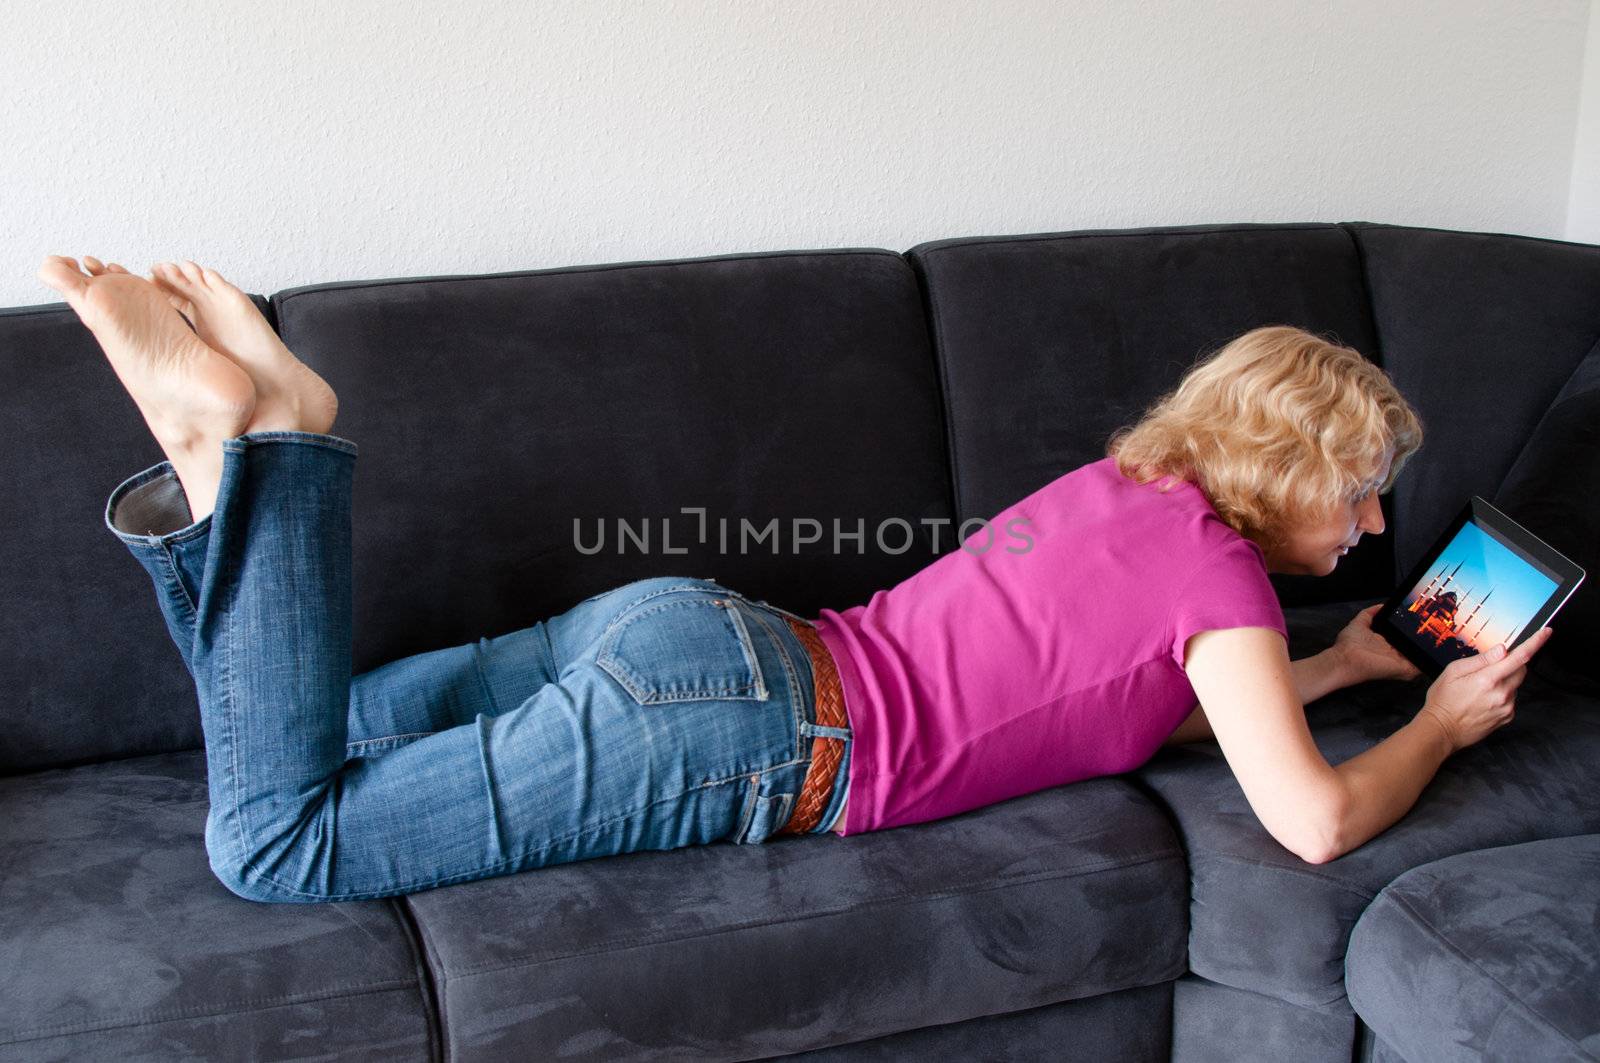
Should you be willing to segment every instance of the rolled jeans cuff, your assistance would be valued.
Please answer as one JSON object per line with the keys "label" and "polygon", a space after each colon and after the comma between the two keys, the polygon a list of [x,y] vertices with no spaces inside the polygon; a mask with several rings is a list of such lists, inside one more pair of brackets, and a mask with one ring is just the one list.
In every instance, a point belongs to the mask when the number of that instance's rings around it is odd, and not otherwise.
{"label": "rolled jeans cuff", "polygon": [[194,522],[186,496],[171,461],[164,461],[130,477],[113,490],[106,504],[105,525],[125,543],[135,545],[180,542],[202,533],[209,518]]}
{"label": "rolled jeans cuff", "polygon": [[[114,489],[107,501],[104,520],[108,529],[127,545],[176,545],[204,535],[209,529],[210,515],[196,521],[171,461],[164,461],[128,478]],[[283,442],[327,447],[354,455],[358,449],[354,442],[331,434],[282,430],[271,430],[245,434],[223,442],[224,449],[241,450],[248,445]]]}

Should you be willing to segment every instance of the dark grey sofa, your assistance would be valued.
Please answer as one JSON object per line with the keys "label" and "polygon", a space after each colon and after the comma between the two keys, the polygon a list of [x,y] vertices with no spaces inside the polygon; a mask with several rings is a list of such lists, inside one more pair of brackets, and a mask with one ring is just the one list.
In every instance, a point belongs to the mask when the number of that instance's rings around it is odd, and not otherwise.
{"label": "dark grey sofa", "polygon": [[[100,523],[109,488],[161,456],[85,330],[61,306],[0,311],[0,357],[8,446],[0,451],[0,488],[14,537],[1,556],[0,679],[8,692],[0,750],[0,1059],[899,1059],[1446,1059],[1477,1043],[1512,1056],[1558,1042],[1594,1059],[1594,1019],[1537,975],[1507,986],[1492,1015],[1466,1009],[1421,1028],[1407,1016],[1479,969],[1436,962],[1417,977],[1419,911],[1466,956],[1476,946],[1514,967],[1522,948],[1566,957],[1565,980],[1596,988],[1600,944],[1565,876],[1592,872],[1600,805],[1600,686],[1592,673],[1596,615],[1581,590],[1522,690],[1517,721],[1449,762],[1406,820],[1357,851],[1313,868],[1275,844],[1251,815],[1213,743],[1166,751],[1137,773],[1040,792],[947,820],[850,838],[823,836],[620,856],[427,891],[391,901],[278,907],[239,900],[210,875],[204,851],[205,769],[193,690],[140,569]],[[1212,226],[935,241],[901,254],[869,249],[760,254],[495,275],[326,284],[280,292],[264,304],[284,339],[340,393],[338,433],[357,441],[355,669],[524,627],[626,579],[674,573],[711,577],[805,615],[862,601],[932,561],[960,521],[985,516],[1100,453],[1106,436],[1179,378],[1194,358],[1255,325],[1284,322],[1335,335],[1385,366],[1424,416],[1429,440],[1383,505],[1389,522],[1322,581],[1276,577],[1297,658],[1323,648],[1358,608],[1385,595],[1468,493],[1512,492],[1581,563],[1594,551],[1593,441],[1578,428],[1600,350],[1600,247],[1357,223]],[[1383,738],[1422,703],[1423,682],[1344,690],[1308,708],[1322,748],[1340,760]],[[811,520],[868,535],[777,553],[721,552],[683,507],[732,521]],[[1541,915],[1510,939],[1467,899],[1423,895],[1458,874],[1499,881]],[[573,520],[671,525],[672,549],[577,551]],[[898,516],[918,533],[913,549],[890,553],[869,530]],[[1542,887],[1494,855],[1541,845]],[[1541,1020],[1477,1028],[1511,1012]]]}

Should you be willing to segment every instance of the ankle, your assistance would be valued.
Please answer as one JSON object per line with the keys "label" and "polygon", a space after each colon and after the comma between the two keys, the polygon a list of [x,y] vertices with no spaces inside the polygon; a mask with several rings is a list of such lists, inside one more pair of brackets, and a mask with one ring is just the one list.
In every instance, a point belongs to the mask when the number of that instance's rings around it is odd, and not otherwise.
{"label": "ankle", "polygon": [[198,451],[167,451],[168,458],[172,463],[191,514],[191,523],[198,522],[214,510],[220,486],[222,466],[222,447],[219,440],[214,450]]}
{"label": "ankle", "polygon": [[330,432],[337,413],[337,403],[329,389],[327,401],[321,401],[319,396],[312,401],[293,393],[264,399],[257,404],[255,414],[244,432],[270,431],[279,430],[326,434]]}
{"label": "ankle", "polygon": [[208,481],[201,477],[191,476],[187,478],[180,472],[178,477],[190,515],[189,524],[197,523],[214,511],[219,483]]}

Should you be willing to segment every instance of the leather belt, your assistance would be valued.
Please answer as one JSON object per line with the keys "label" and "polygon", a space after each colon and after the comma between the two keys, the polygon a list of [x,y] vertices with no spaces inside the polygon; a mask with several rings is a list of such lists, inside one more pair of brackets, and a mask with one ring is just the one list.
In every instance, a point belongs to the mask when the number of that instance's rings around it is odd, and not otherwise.
{"label": "leather belt", "polygon": [[[781,835],[807,833],[817,828],[831,799],[834,781],[843,757],[845,739],[814,735],[811,763],[789,820],[776,833]],[[835,662],[814,627],[790,617],[785,617],[786,622],[806,647],[812,663],[813,684],[816,694],[816,725],[843,728],[848,726],[842,689]]]}

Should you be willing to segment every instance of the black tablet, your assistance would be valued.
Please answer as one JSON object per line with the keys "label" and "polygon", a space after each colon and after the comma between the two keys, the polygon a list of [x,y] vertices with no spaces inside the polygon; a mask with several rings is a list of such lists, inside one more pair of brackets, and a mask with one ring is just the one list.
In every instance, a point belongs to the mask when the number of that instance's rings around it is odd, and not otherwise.
{"label": "black tablet", "polygon": [[1373,628],[1426,674],[1436,677],[1451,661],[1485,652],[1501,642],[1510,650],[1544,626],[1583,581],[1586,571],[1477,495],[1473,497],[1373,619]]}

